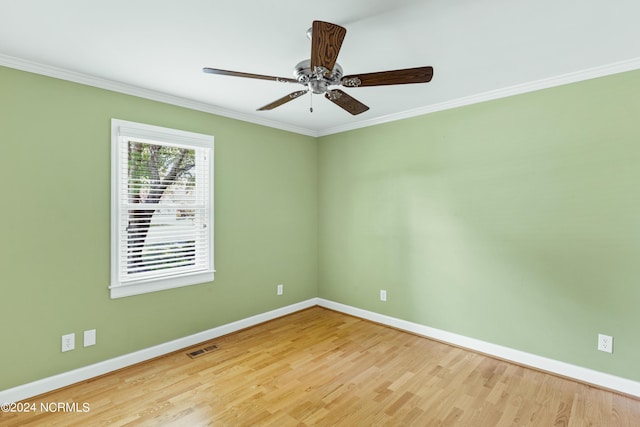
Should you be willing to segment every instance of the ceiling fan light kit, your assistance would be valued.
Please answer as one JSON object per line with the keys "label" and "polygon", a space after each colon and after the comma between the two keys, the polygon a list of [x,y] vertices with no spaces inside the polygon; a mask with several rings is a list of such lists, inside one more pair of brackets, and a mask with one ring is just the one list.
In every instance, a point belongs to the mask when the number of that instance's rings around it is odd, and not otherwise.
{"label": "ceiling fan light kit", "polygon": [[204,73],[267,80],[288,83],[299,83],[307,88],[293,92],[271,103],[259,108],[258,111],[272,110],[309,92],[313,94],[323,94],[326,99],[353,115],[357,115],[367,111],[369,107],[339,89],[332,89],[333,86],[341,86],[349,88],[389,85],[424,83],[431,81],[433,74],[433,68],[429,66],[371,73],[343,76],[343,69],[336,61],[344,39],[346,35],[346,29],[338,25],[321,21],[314,21],[312,26],[307,32],[307,36],[311,41],[311,57],[298,63],[294,68],[293,74],[295,78],[287,78],[232,71],[206,67],[202,69]]}

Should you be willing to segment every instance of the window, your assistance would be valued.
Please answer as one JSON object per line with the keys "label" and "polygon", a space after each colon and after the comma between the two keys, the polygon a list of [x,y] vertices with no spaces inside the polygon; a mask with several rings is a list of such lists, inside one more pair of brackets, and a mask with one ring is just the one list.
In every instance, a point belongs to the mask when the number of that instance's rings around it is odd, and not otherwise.
{"label": "window", "polygon": [[111,214],[111,299],[212,281],[214,277],[213,250],[213,136],[112,119]]}

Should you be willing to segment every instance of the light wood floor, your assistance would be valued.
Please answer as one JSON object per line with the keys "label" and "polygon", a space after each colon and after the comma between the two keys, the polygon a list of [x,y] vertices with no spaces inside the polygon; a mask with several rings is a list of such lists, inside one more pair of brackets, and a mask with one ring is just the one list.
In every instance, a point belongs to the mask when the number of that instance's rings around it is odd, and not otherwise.
{"label": "light wood floor", "polygon": [[182,351],[29,400],[29,404],[65,402],[89,405],[89,412],[0,414],[0,426],[135,426],[139,425],[184,426],[410,426],[640,426],[640,401],[467,351],[318,307],[315,307],[211,341],[220,348],[196,359],[191,359]]}

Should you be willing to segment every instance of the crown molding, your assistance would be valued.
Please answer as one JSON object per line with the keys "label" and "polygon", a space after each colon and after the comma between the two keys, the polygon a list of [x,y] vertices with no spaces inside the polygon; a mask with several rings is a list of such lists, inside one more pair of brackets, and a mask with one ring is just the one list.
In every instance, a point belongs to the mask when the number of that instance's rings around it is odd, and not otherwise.
{"label": "crown molding", "polygon": [[313,137],[325,136],[419,116],[441,111],[521,94],[634,70],[640,69],[640,58],[634,58],[552,77],[494,90],[401,112],[317,131],[267,119],[263,119],[197,101],[94,76],[38,63],[7,55],[0,54],[0,66],[12,68],[69,81],[151,100],[204,112],[242,121]]}
{"label": "crown molding", "polygon": [[287,131],[314,137],[319,136],[316,131],[272,120],[258,118],[234,111],[218,107],[210,104],[194,101],[189,99],[120,82],[47,65],[7,55],[0,54],[0,66],[3,66],[85,85],[173,105],[255,124]]}
{"label": "crown molding", "polygon": [[325,136],[405,119],[441,111],[498,99],[568,84],[640,69],[640,57],[626,60],[547,78],[482,93],[422,107],[395,114],[375,118],[368,120],[337,127],[329,128],[318,132],[318,136]]}

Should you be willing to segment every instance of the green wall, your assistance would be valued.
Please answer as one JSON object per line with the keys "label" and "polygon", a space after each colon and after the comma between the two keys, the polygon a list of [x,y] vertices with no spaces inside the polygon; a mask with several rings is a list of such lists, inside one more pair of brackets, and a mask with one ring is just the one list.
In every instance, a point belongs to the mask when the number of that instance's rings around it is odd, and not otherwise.
{"label": "green wall", "polygon": [[[0,67],[0,181],[2,185],[0,212],[0,323],[2,342],[0,349],[0,390],[5,389],[179,338],[223,324],[317,296],[317,141],[313,138],[15,70]],[[110,174],[110,118],[116,118],[214,135],[215,139],[215,282],[115,300],[109,298]],[[59,350],[62,334],[76,333],[76,350],[64,353]],[[81,339],[83,330],[97,328],[97,345],[83,349]],[[284,296],[276,296],[276,284],[285,284]]]}
{"label": "green wall", "polygon": [[[635,188],[640,181],[640,72],[631,72],[319,138],[308,137],[7,68],[0,68],[0,179],[3,184],[0,211],[0,367],[0,390],[108,359],[316,296],[639,381],[640,346],[634,327],[640,323],[640,287],[634,282],[640,275],[640,197]],[[110,118],[117,118],[215,135],[216,280],[212,283],[114,300],[109,299]],[[60,336],[93,328],[98,330],[98,345],[60,353]],[[598,332],[615,336],[614,355],[595,350]],[[378,302],[379,289],[388,290],[388,302]],[[285,295],[275,296],[276,283],[285,283]]]}
{"label": "green wall", "polygon": [[[640,196],[640,72],[636,71],[450,110],[321,138],[319,142],[319,292],[323,298],[639,381],[640,341],[637,328],[640,323]],[[614,355],[596,351],[597,333],[614,335]],[[380,288],[388,291],[387,303],[377,300]]]}

